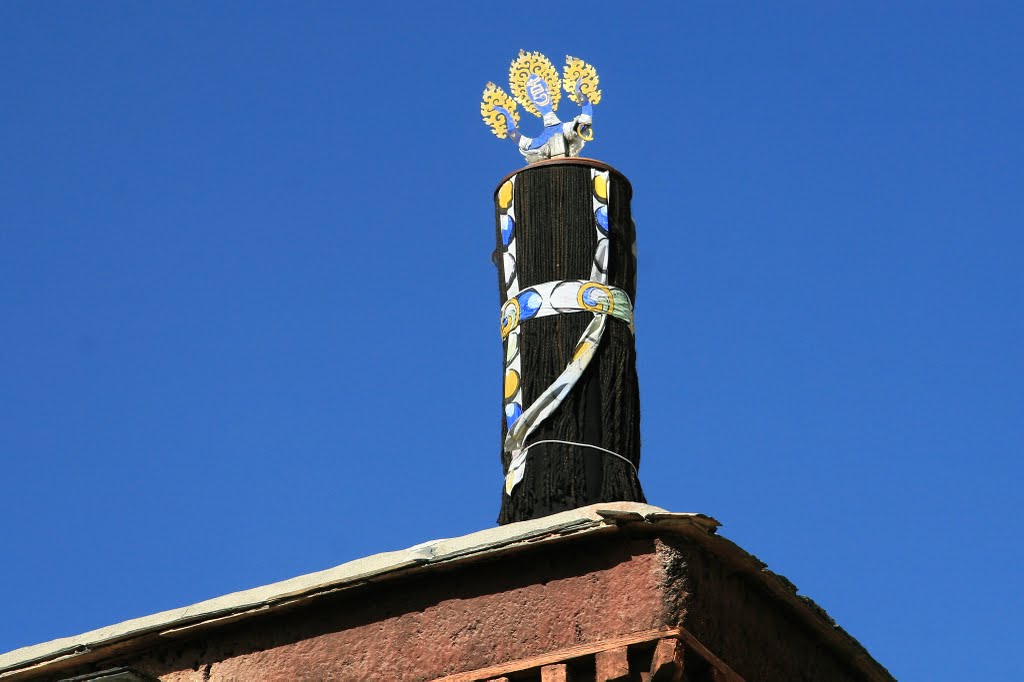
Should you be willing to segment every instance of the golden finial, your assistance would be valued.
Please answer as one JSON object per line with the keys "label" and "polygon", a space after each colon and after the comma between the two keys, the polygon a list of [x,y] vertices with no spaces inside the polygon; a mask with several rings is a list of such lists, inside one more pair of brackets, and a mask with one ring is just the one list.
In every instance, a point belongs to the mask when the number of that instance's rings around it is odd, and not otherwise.
{"label": "golden finial", "polygon": [[[600,103],[602,93],[598,88],[599,81],[596,69],[591,65],[578,58],[567,56],[563,74],[562,84],[570,99],[577,104],[582,105],[583,101],[580,95],[585,95],[592,105],[596,105]],[[577,91],[577,82],[579,82],[579,91]]]}
{"label": "golden finial", "polygon": [[498,110],[499,107],[508,112],[508,116],[512,118],[513,125],[518,125],[519,117],[515,100],[494,83],[488,82],[483,93],[483,98],[480,106],[480,110],[484,123],[489,126],[494,134],[500,139],[505,139],[508,135],[508,121],[504,112]]}
{"label": "golden finial", "polygon": [[[593,139],[593,108],[602,99],[597,72],[593,66],[579,59],[567,55],[562,79],[550,60],[539,52],[520,51],[518,56],[511,64],[509,75],[510,95],[490,81],[484,89],[480,111],[484,122],[498,138],[511,140],[530,164],[547,159],[578,156],[585,144]],[[519,115],[516,104],[542,119],[544,129],[535,137],[531,137],[519,128]],[[578,113],[566,121],[561,120],[556,112],[562,93],[563,85],[572,101],[580,106]]]}
{"label": "golden finial", "polygon": [[561,90],[557,70],[547,57],[539,52],[527,52],[520,50],[518,57],[511,63],[509,78],[510,90],[518,102],[529,112],[539,117],[544,116],[527,91],[527,82],[535,73],[547,85],[547,97],[550,101],[551,111],[556,110],[561,96]]}

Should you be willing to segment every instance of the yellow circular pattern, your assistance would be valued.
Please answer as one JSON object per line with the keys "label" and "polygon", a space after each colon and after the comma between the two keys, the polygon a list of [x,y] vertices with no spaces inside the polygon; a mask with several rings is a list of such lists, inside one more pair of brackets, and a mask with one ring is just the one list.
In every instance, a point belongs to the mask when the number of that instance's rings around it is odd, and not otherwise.
{"label": "yellow circular pattern", "polygon": [[[614,300],[611,291],[604,285],[594,282],[589,282],[580,287],[577,296],[577,301],[582,309],[590,311],[611,314],[614,309]],[[597,304],[588,304],[585,299],[585,294],[592,289],[596,289],[604,294],[604,299],[598,298]]]}
{"label": "yellow circular pattern", "polygon": [[507,180],[500,188],[498,192],[498,201],[500,209],[508,209],[511,205],[513,194],[513,184],[511,180]]}
{"label": "yellow circular pattern", "polygon": [[519,384],[520,382],[518,373],[513,370],[511,370],[506,373],[504,383],[504,395],[505,399],[508,399],[515,395],[519,388]]}
{"label": "yellow circular pattern", "polygon": [[513,298],[508,300],[502,310],[500,323],[501,327],[501,335],[503,339],[507,337],[512,330],[518,326],[520,319],[520,307],[517,298]]}
{"label": "yellow circular pattern", "polygon": [[599,174],[594,176],[594,191],[596,196],[603,202],[607,202],[607,183],[604,175]]}

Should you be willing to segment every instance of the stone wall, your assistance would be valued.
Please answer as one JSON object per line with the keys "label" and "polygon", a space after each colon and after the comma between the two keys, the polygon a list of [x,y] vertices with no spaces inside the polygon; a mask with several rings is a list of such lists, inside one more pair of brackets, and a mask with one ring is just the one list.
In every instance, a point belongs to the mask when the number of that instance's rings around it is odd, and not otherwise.
{"label": "stone wall", "polygon": [[562,543],[529,549],[507,558],[494,557],[448,570],[351,589],[288,612],[260,615],[180,641],[174,641],[116,662],[169,682],[196,682],[210,680],[424,680],[519,659],[665,624],[665,602],[658,586],[663,582],[661,564],[650,539],[613,543],[601,538],[583,538]]}

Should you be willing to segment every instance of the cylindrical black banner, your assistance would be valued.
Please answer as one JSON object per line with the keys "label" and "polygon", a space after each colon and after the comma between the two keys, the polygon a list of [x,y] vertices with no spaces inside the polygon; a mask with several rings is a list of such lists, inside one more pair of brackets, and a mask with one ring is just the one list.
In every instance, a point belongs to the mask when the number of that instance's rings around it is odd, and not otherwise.
{"label": "cylindrical black banner", "polygon": [[[498,247],[493,257],[498,268],[505,357],[503,382],[505,413],[502,417],[502,465],[508,474],[515,454],[507,449],[509,428],[529,413],[539,397],[550,402],[553,387],[566,382],[567,366],[584,353],[583,337],[599,324],[603,326],[593,356],[568,390],[554,392],[562,402],[545,418],[541,419],[525,439],[525,463],[514,484],[509,473],[498,520],[501,524],[535,518],[602,501],[645,501],[637,475],[640,461],[639,395],[629,301],[635,301],[636,285],[635,229],[631,215],[632,188],[624,176],[603,163],[582,159],[559,159],[530,165],[502,181],[495,193]],[[593,311],[608,311],[613,306],[616,314],[602,314],[600,322]]]}

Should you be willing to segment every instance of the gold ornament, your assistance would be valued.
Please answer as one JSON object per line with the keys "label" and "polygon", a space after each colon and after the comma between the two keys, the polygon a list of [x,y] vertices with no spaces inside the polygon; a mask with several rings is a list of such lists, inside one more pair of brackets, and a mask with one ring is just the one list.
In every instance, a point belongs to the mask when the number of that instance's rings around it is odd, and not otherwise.
{"label": "gold ornament", "polygon": [[528,81],[531,75],[536,74],[546,83],[553,111],[557,109],[561,94],[560,85],[557,70],[547,57],[539,52],[528,53],[520,49],[519,56],[511,64],[509,75],[509,81],[510,89],[518,102],[529,112],[535,116],[542,117],[541,113],[529,97],[526,90]]}
{"label": "gold ornament", "polygon": [[[567,56],[563,74],[562,84],[570,99],[579,106],[583,104],[581,93],[587,97],[592,105],[596,105],[600,103],[602,93],[598,88],[599,81],[596,69],[591,65],[578,58]],[[577,93],[576,84],[580,80],[580,93]]]}
{"label": "gold ornament", "polygon": [[483,92],[483,98],[480,106],[480,110],[484,123],[489,126],[494,134],[500,139],[505,139],[508,135],[509,126],[504,114],[495,108],[500,106],[508,111],[515,125],[519,123],[516,101],[499,87],[490,81]]}

